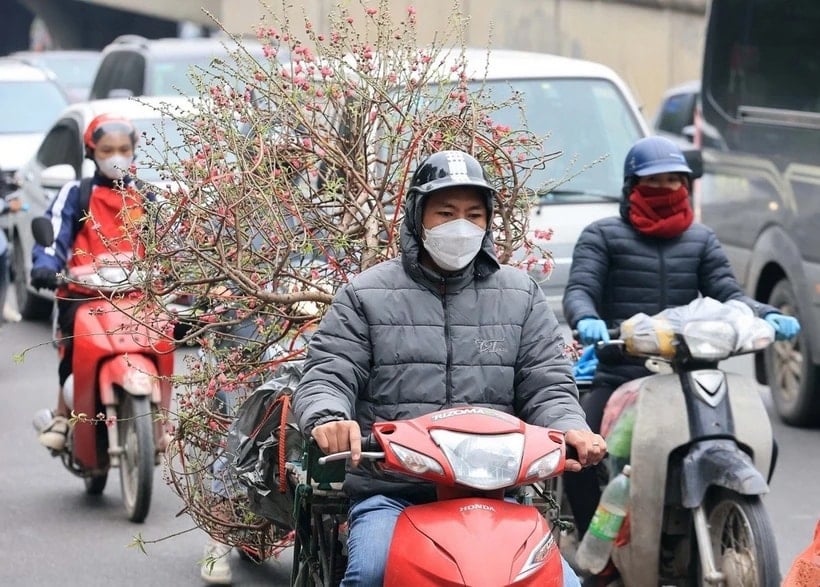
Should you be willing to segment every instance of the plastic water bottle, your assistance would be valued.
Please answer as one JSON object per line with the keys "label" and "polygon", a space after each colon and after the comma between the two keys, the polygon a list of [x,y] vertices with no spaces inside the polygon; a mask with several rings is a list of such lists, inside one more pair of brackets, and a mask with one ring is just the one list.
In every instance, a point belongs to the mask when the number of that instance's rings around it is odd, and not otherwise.
{"label": "plastic water bottle", "polygon": [[626,464],[621,472],[606,486],[593,518],[576,554],[576,561],[578,566],[594,574],[600,573],[608,563],[615,539],[625,518],[629,500],[630,472],[632,468]]}

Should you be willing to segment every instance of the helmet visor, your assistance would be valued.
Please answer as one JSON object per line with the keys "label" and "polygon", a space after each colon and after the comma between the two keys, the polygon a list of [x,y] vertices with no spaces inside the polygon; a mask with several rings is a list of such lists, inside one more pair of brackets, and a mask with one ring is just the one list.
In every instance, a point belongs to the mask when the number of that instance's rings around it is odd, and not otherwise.
{"label": "helmet visor", "polygon": [[111,134],[122,134],[128,136],[131,140],[132,144],[136,142],[136,133],[134,127],[130,124],[124,121],[118,121],[108,121],[104,122],[95,128],[91,135],[92,144],[96,145],[102,137]]}

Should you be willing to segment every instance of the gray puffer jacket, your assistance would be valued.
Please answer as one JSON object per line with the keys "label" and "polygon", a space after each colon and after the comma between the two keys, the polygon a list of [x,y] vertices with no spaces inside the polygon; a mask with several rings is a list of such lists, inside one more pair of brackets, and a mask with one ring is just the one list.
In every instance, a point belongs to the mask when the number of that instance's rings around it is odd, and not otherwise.
{"label": "gray puffer jacket", "polygon": [[[304,374],[295,393],[293,409],[302,432],[308,436],[314,426],[330,421],[355,418],[366,435],[374,422],[410,418],[448,407],[466,405],[485,406],[515,414],[532,424],[565,430],[587,428],[558,325],[538,285],[523,271],[497,263],[489,234],[476,260],[459,274],[444,278],[421,265],[419,241],[405,222],[401,234],[402,257],[381,263],[355,277],[340,290],[309,345]],[[344,489],[354,499],[382,493],[421,502],[432,497],[431,486],[402,477],[390,476],[365,463],[348,471]]]}

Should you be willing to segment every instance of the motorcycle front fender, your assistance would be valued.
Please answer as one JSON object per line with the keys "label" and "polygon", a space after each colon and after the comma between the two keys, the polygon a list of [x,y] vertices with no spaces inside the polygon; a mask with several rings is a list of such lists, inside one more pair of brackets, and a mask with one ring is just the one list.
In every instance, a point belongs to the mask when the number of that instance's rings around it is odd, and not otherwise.
{"label": "motorcycle front fender", "polygon": [[494,499],[476,497],[454,499],[407,507],[399,515],[391,541],[384,581],[385,587],[451,587],[467,585],[475,587],[500,587],[511,585],[518,587],[560,587],[563,583],[563,569],[559,550],[545,519],[536,508]]}
{"label": "motorcycle front fender", "polygon": [[755,466],[749,455],[744,452],[731,440],[717,439],[695,443],[682,462],[682,501],[684,508],[693,509],[702,504],[707,491],[712,486],[724,487],[743,495],[761,495],[767,493],[769,489],[765,479]]}
{"label": "motorcycle front fender", "polygon": [[117,403],[115,386],[120,387],[130,394],[137,396],[150,396],[152,403],[160,404],[161,398],[161,390],[159,374],[155,364],[148,356],[136,354],[114,356],[106,361],[100,366],[99,379],[100,396],[103,405],[112,405]]}

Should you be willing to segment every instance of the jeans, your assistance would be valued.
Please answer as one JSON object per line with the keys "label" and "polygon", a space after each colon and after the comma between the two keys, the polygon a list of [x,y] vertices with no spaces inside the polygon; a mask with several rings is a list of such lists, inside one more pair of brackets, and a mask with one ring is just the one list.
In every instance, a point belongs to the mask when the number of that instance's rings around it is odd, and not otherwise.
{"label": "jeans", "polygon": [[[376,495],[352,504],[349,512],[348,563],[345,575],[340,587],[380,587],[383,583],[384,574],[391,540],[398,516],[404,508],[412,504],[408,500],[390,498],[382,495]],[[564,587],[580,587],[580,580],[562,557]]]}

